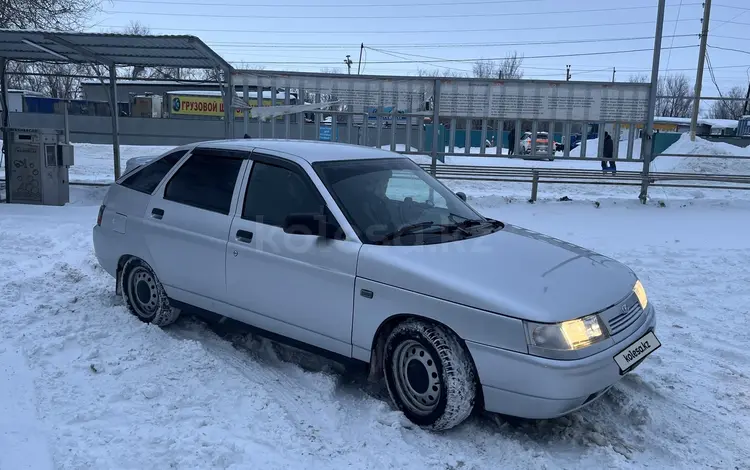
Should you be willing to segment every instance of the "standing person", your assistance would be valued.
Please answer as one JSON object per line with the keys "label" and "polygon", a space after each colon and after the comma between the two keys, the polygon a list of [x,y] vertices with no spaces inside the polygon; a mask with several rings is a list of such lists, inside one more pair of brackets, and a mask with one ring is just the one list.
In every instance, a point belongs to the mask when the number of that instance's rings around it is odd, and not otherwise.
{"label": "standing person", "polygon": [[605,137],[603,149],[603,156],[604,160],[602,160],[601,165],[604,172],[611,170],[613,174],[616,172],[616,166],[615,161],[613,157],[613,141],[609,133],[605,131]]}
{"label": "standing person", "polygon": [[516,139],[515,128],[511,128],[509,135],[509,155],[513,155],[515,152]]}

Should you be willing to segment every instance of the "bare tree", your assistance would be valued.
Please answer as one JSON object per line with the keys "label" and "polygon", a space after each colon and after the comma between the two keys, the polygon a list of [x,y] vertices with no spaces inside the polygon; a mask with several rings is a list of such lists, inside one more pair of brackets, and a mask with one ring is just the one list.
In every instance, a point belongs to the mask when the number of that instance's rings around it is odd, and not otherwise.
{"label": "bare tree", "polygon": [[517,51],[512,53],[506,54],[506,57],[500,63],[499,71],[501,72],[501,78],[506,79],[519,79],[523,77],[523,71],[521,68],[523,61],[523,56],[518,56]]}
{"label": "bare tree", "polygon": [[80,75],[87,73],[85,66],[78,64],[63,64],[39,62],[35,63],[28,63],[11,61],[8,65],[8,84],[10,89],[19,89],[38,92],[50,97],[57,98],[73,99],[80,96]]}
{"label": "bare tree", "polygon": [[633,74],[628,78],[628,82],[633,83],[649,83],[650,81],[650,77],[646,74]]}
{"label": "bare tree", "polygon": [[499,78],[499,71],[497,65],[494,61],[486,60],[479,60],[473,64],[473,73],[474,77],[479,78]]}
{"label": "bare tree", "polygon": [[325,67],[320,69],[320,72],[326,74],[342,74],[343,72],[341,68],[335,67]]}
{"label": "bare tree", "polygon": [[435,68],[431,70],[428,70],[420,68],[417,71],[417,76],[422,77],[447,78],[465,78],[469,77],[468,72],[464,72],[459,70],[443,67],[445,68]]}
{"label": "bare tree", "polygon": [[519,79],[523,77],[523,72],[522,68],[523,58],[514,51],[513,53],[508,53],[504,59],[499,61],[485,60],[480,60],[474,63],[473,68],[473,74],[475,78]]}
{"label": "bare tree", "polygon": [[[151,67],[138,66],[134,67],[117,67],[117,76],[121,78],[140,79],[167,80],[186,80],[198,78],[198,72],[193,69],[188,69],[176,67]],[[127,26],[119,30],[110,30],[109,33],[120,34],[124,34],[140,36],[150,35],[151,31],[149,27],[138,21],[131,21]]]}
{"label": "bare tree", "polygon": [[[708,111],[707,116],[713,119],[724,119],[737,120],[742,117],[743,113],[744,101],[713,101]],[[727,93],[722,96],[726,98],[744,99],[746,95],[743,87],[735,86]]]}
{"label": "bare tree", "polygon": [[[76,31],[82,29],[90,18],[99,8],[101,0],[0,0],[0,27],[10,29],[33,29],[59,31]],[[79,79],[71,76],[85,73],[83,66],[75,64],[39,63],[24,63],[12,61],[8,65],[8,75],[9,87],[40,92],[52,97],[67,98],[76,98],[79,91]]]}
{"label": "bare tree", "polygon": [[655,113],[656,116],[665,117],[691,117],[694,93],[693,87],[689,80],[685,74],[669,74],[662,77],[660,77],[657,90],[657,96],[663,98],[657,98]]}
{"label": "bare tree", "polygon": [[83,28],[92,14],[100,8],[101,0],[0,0],[0,24],[2,28],[13,29],[31,29],[61,31],[77,31]]}
{"label": "bare tree", "polygon": [[[196,75],[196,79],[208,82],[218,82],[223,80],[223,73],[220,69],[216,68],[214,69],[201,69]],[[238,62],[234,63],[234,67],[239,70],[264,70],[266,66],[254,64],[247,62]]]}
{"label": "bare tree", "polygon": [[[658,82],[655,115],[661,117],[690,117],[692,112],[693,99],[694,95],[693,85],[685,74],[668,74],[659,77]],[[651,77],[646,74],[639,74],[630,76],[628,81],[632,83],[650,83]]]}

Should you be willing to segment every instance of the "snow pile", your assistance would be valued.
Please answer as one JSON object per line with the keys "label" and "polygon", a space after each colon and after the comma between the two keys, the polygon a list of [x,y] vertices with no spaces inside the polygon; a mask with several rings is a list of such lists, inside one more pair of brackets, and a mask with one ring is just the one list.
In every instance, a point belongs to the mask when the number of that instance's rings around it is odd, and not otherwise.
{"label": "snow pile", "polygon": [[[587,140],[585,157],[593,158],[597,156],[598,152],[599,139],[597,138]],[[627,159],[628,142],[627,138],[619,141],[617,159],[618,157],[618,167],[622,161]],[[635,138],[633,144],[632,159],[639,159],[641,150],[642,142],[642,138]],[[579,145],[570,151],[570,157],[582,157],[581,153],[582,147],[579,142]],[[557,156],[562,156],[563,152],[557,152]]]}
{"label": "snow pile", "polygon": [[722,142],[713,142],[697,137],[694,142],[690,140],[689,133],[683,133],[679,140],[669,147],[663,153],[668,154],[709,155],[726,156],[726,158],[676,157],[659,157],[651,164],[656,171],[664,171],[686,173],[719,174],[750,175],[750,159],[731,158],[737,156],[750,157],[750,147],[743,148]]}

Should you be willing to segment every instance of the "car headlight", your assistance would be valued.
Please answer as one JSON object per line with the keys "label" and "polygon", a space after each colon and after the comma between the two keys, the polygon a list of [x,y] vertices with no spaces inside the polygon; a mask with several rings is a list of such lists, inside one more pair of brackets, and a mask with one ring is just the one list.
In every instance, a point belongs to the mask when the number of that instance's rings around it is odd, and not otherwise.
{"label": "car headlight", "polygon": [[648,304],[648,300],[646,292],[640,280],[637,280],[633,288],[633,291],[638,299],[640,305],[643,310],[645,310]]}
{"label": "car headlight", "polygon": [[608,332],[597,315],[591,315],[577,319],[553,324],[546,324],[527,322],[530,344],[542,349],[568,351],[581,349],[592,345],[610,337]]}

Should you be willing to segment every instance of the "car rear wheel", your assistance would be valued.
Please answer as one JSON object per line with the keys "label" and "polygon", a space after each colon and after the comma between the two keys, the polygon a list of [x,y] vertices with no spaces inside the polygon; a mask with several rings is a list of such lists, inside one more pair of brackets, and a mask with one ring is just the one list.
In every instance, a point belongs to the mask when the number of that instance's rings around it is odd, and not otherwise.
{"label": "car rear wheel", "polygon": [[169,300],[162,285],[149,265],[137,258],[131,258],[124,266],[121,272],[121,281],[123,299],[129,311],[143,322],[161,326],[166,326],[174,322],[179,317],[180,311],[170,305]]}
{"label": "car rear wheel", "polygon": [[477,393],[476,376],[473,363],[465,347],[453,333],[442,327],[417,320],[409,320],[395,327],[386,340],[383,366],[387,387],[392,400],[408,419],[420,426],[435,430],[445,430],[457,426],[469,417],[474,408]]}

